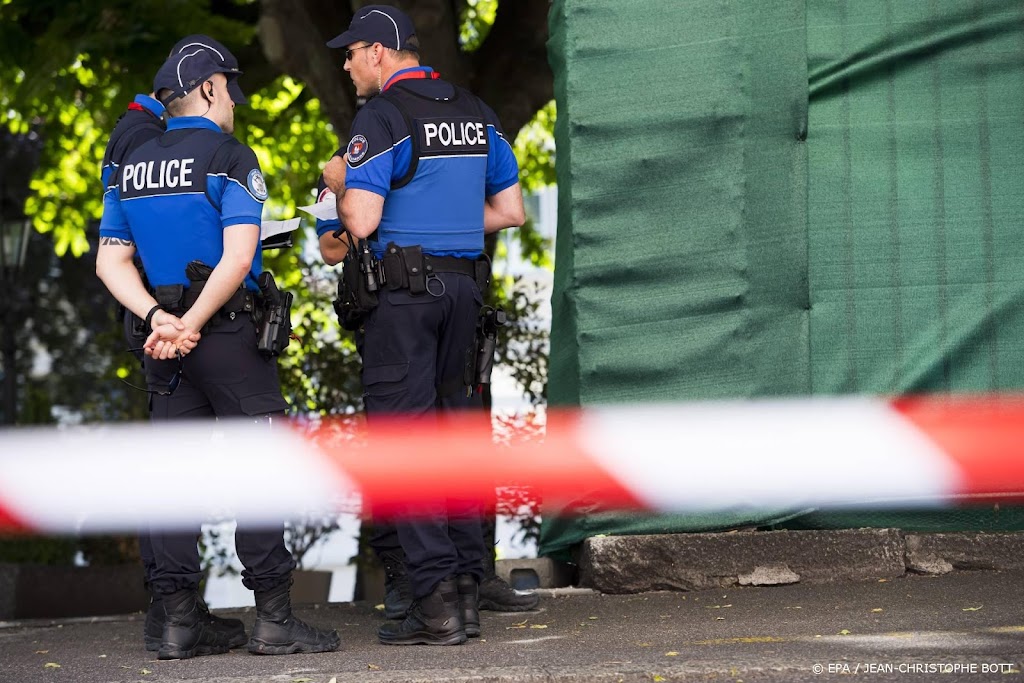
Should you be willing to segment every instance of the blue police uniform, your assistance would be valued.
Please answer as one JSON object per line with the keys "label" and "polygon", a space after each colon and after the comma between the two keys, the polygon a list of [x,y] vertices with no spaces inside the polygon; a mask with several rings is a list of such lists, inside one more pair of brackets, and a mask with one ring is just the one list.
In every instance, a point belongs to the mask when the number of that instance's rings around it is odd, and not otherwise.
{"label": "blue police uniform", "polygon": [[[484,248],[483,216],[486,198],[518,183],[518,165],[493,111],[477,97],[439,78],[431,68],[419,66],[398,71],[356,115],[347,152],[346,190],[364,189],[385,197],[381,221],[369,241],[373,252],[386,265],[398,248],[419,246],[427,264],[426,291],[415,292],[386,268],[388,280],[378,293],[379,303],[369,314],[356,338],[362,353],[365,407],[369,416],[399,413],[429,419],[440,410],[457,410],[480,406],[463,379],[468,355],[472,353],[477,318],[483,299],[473,269]],[[395,525],[407,560],[414,598],[426,597],[447,575],[468,574],[482,578],[483,544],[478,507],[441,499],[425,516],[423,508],[412,511],[418,518]],[[375,539],[378,552],[387,548],[386,538]],[[443,449],[423,446],[443,458]],[[318,225],[320,235],[334,228]]]}
{"label": "blue police uniform", "polygon": [[[133,241],[153,287],[180,285],[185,292],[194,285],[185,275],[186,264],[195,259],[214,267],[223,255],[223,230],[239,224],[261,224],[262,204],[268,194],[254,152],[202,116],[171,118],[164,134],[131,151],[113,173],[105,198],[99,235]],[[165,389],[174,374],[180,371],[180,383],[171,395],[153,395],[151,415],[154,422],[186,418],[282,415],[288,406],[281,395],[275,360],[263,357],[257,350],[255,325],[251,313],[258,286],[256,280],[262,269],[261,252],[257,249],[242,289],[208,322],[199,345],[180,363],[176,360],[145,359],[147,381],[153,390]],[[244,565],[243,583],[252,590],[266,590],[286,581],[295,564],[283,541],[283,530],[249,531],[240,528],[236,536],[238,555]],[[150,535],[156,566],[149,579],[156,592],[169,593],[198,585],[201,574],[195,535],[154,533]],[[166,306],[171,313],[180,314],[188,304]]]}

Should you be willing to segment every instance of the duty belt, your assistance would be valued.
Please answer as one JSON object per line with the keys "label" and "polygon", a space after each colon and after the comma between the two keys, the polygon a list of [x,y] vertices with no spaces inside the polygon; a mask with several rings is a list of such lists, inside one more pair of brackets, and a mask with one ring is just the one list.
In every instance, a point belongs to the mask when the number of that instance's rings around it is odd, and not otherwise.
{"label": "duty belt", "polygon": [[[238,313],[253,313],[256,309],[256,293],[243,287],[234,292],[230,298],[217,310],[217,315],[233,320]],[[203,288],[200,283],[193,283],[189,289],[185,290],[183,303],[185,310],[190,309],[198,298]]]}
{"label": "duty belt", "polygon": [[[157,286],[153,293],[158,302],[169,312],[179,314],[190,309],[195,303],[203,289],[203,282],[194,282],[187,290],[181,285],[173,285]],[[215,315],[233,320],[237,314],[244,312],[252,314],[256,311],[257,303],[256,293],[243,287],[234,292],[230,298],[221,307]]]}
{"label": "duty belt", "polygon": [[[435,273],[459,273],[472,277],[476,277],[476,261],[473,259],[423,254],[424,272],[428,275]],[[400,273],[395,270],[402,267],[395,262],[386,259],[379,262],[384,276],[383,282],[400,282],[402,278]]]}

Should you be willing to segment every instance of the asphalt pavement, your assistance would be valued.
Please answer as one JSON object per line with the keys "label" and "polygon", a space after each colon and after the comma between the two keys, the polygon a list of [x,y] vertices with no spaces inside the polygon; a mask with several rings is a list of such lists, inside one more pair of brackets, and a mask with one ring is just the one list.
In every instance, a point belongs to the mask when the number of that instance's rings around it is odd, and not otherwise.
{"label": "asphalt pavement", "polygon": [[[312,624],[338,628],[343,647],[336,653],[268,657],[249,655],[245,650],[184,661],[160,661],[142,648],[142,615],[96,619],[0,623],[0,681],[17,683],[164,681],[220,683],[324,683],[350,681],[429,683],[444,681],[488,683],[715,681],[1024,681],[1024,570],[955,572],[941,576],[910,576],[874,581],[608,595],[577,589],[545,591],[539,610],[518,614],[482,613],[483,637],[455,647],[399,647],[379,645],[374,634],[384,617],[372,604],[344,603],[302,607],[297,613]],[[251,609],[217,611],[251,624],[255,615]]]}

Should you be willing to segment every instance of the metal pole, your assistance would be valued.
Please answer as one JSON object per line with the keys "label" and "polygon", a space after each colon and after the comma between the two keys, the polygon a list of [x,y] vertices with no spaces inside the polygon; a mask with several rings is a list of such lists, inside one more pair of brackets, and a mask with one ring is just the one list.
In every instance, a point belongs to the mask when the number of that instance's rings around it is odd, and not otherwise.
{"label": "metal pole", "polygon": [[17,344],[15,322],[16,311],[11,307],[10,302],[0,304],[4,306],[3,325],[3,335],[2,346],[4,370],[3,403],[4,420],[5,424],[12,425],[16,424],[17,418],[17,385],[16,356]]}

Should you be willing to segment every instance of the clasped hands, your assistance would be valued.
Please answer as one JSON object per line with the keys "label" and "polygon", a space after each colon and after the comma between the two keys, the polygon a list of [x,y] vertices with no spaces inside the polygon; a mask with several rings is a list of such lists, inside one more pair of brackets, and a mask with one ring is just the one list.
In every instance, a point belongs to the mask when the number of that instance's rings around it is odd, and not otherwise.
{"label": "clasped hands", "polygon": [[201,337],[199,332],[191,329],[177,316],[162,310],[158,310],[154,314],[151,322],[152,330],[143,347],[145,354],[156,360],[165,360],[173,358],[179,353],[186,355],[196,347]]}

